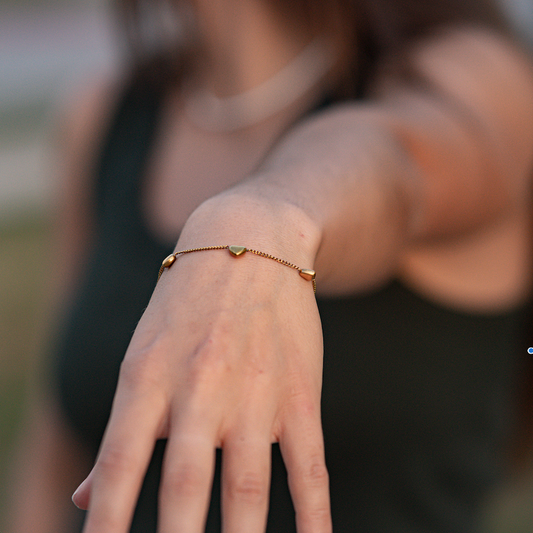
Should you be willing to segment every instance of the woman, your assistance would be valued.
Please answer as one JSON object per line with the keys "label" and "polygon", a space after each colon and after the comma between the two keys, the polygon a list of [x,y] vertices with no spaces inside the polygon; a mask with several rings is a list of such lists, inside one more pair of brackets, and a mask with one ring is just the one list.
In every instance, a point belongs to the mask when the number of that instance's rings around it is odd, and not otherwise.
{"label": "woman", "polygon": [[[89,509],[84,532],[154,531],[159,497],[158,532],[195,531],[263,531],[286,531],[473,531],[481,498],[498,480],[512,425],[512,396],[519,369],[516,345],[529,289],[528,218],[529,173],[533,158],[533,72],[530,64],[504,36],[489,2],[441,2],[436,9],[423,2],[270,2],[255,0],[192,0],[188,5],[195,32],[179,56],[168,52],[144,63],[124,90],[105,88],[80,110],[68,137],[68,168],[90,180],[95,153],[100,153],[96,182],[69,179],[63,241],[68,252],[61,278],[69,280],[80,263],[85,263],[58,352],[59,406],[52,418],[64,436],[35,458],[40,467],[59,449],[68,458],[74,442],[83,441],[89,462],[100,443],[121,365],[113,409],[94,469],[73,497],[78,506]],[[144,18],[151,11],[142,4],[126,2],[128,16]],[[185,252],[164,263],[161,278],[148,305],[160,263],[174,248]],[[73,460],[62,486],[78,473],[79,461]],[[172,14],[155,11],[174,30]],[[311,270],[316,270],[318,309]],[[128,349],[129,338],[146,306]],[[172,53],[178,48],[171,31]]]}

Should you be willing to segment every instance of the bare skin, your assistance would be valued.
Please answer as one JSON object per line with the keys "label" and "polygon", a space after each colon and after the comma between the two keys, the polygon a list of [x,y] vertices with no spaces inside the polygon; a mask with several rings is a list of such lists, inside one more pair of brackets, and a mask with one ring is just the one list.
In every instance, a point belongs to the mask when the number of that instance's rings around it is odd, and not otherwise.
{"label": "bare skin", "polygon": [[[510,48],[488,33],[461,30],[440,38],[414,53],[417,66],[434,84],[435,94],[421,94],[398,83],[384,83],[375,102],[364,105],[344,105],[299,126],[279,143],[258,173],[200,205],[187,220],[178,242],[177,249],[221,243],[244,244],[319,271],[319,290],[329,294],[361,290],[380,283],[402,270],[409,271],[411,258],[421,249],[434,260],[432,243],[449,243],[450,253],[461,239],[471,239],[478,250],[483,248],[484,228],[497,227],[519,242],[525,233],[515,221],[523,217],[533,148],[533,78],[530,67]],[[225,457],[222,492],[224,532],[263,531],[268,503],[270,443],[279,441],[286,465],[300,533],[331,531],[327,480],[320,423],[321,345],[318,314],[310,286],[291,271],[269,261],[249,255],[237,261],[219,251],[182,257],[162,278],[132,340],[123,365],[113,411],[97,464],[74,498],[78,505],[90,508],[85,533],[118,533],[126,530],[155,439],[169,438],[160,497],[160,532],[199,532],[203,529],[213,469],[214,449],[221,446]],[[513,274],[524,272],[528,263],[522,248],[506,249]],[[497,294],[495,301],[516,304],[516,296]],[[490,275],[495,263],[475,266],[482,275]],[[497,308],[488,289],[485,304]],[[490,66],[492,83],[489,87],[484,79]],[[524,288],[525,275],[512,282]],[[468,108],[467,118],[456,109]],[[498,70],[511,76],[494,76]],[[502,104],[500,94],[510,95]],[[446,272],[446,260],[438,265]]]}
{"label": "bare skin", "polygon": [[[267,153],[276,137],[315,100],[313,93],[295,106],[291,118],[273,117],[252,142],[245,134],[216,139],[185,121],[167,123],[171,139],[195,143],[178,158],[187,170],[179,177],[180,189],[175,188],[177,164],[172,152],[174,142],[161,143],[147,191],[146,218],[167,239],[184,225],[176,249],[216,244],[242,244],[317,270],[320,293],[339,294],[367,289],[397,275],[440,302],[470,309],[498,310],[519,304],[527,287],[526,195],[533,156],[533,75],[531,67],[510,45],[488,33],[463,29],[422,44],[411,53],[418,71],[429,79],[434,89],[425,94],[394,79],[379,82],[375,99],[364,104],[346,104],[298,125]],[[156,438],[169,438],[160,497],[160,533],[203,531],[216,446],[224,449],[223,496],[224,531],[229,533],[263,531],[268,504],[270,443],[279,441],[286,464],[300,533],[330,531],[329,497],[320,422],[322,347],[319,318],[311,286],[290,269],[249,254],[237,259],[216,251],[182,257],[162,278],[132,340],[123,365],[112,414],[96,466],[74,497],[76,504],[90,510],[84,533],[123,533],[127,530],[139,488]],[[220,154],[242,154],[241,164],[230,167],[214,177],[201,151],[210,142]],[[474,273],[485,280],[464,293]],[[231,67],[246,70],[244,58]]]}

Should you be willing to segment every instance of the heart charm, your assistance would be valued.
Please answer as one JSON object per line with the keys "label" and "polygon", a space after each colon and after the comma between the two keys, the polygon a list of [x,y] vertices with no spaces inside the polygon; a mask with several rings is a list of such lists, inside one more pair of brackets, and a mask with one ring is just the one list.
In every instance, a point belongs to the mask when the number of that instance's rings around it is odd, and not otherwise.
{"label": "heart charm", "polygon": [[170,266],[176,261],[176,257],[173,253],[166,258],[165,259],[162,264],[162,268],[170,268]]}
{"label": "heart charm", "polygon": [[228,247],[229,252],[235,257],[237,257],[244,254],[247,251],[245,246],[241,246],[232,245]]}
{"label": "heart charm", "polygon": [[301,269],[299,272],[301,277],[306,280],[309,281],[311,281],[315,279],[316,275],[315,271],[308,269]]}

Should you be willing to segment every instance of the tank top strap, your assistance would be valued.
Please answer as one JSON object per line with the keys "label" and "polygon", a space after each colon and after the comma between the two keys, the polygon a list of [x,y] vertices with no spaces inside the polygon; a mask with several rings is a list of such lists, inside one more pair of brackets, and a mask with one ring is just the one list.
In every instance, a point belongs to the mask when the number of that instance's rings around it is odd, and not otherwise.
{"label": "tank top strap", "polygon": [[133,82],[124,87],[108,129],[103,139],[95,170],[96,179],[94,197],[98,225],[105,224],[105,220],[110,217],[131,224],[138,224],[142,222],[141,211],[141,197],[146,169],[157,132],[162,106],[163,94],[144,83]]}

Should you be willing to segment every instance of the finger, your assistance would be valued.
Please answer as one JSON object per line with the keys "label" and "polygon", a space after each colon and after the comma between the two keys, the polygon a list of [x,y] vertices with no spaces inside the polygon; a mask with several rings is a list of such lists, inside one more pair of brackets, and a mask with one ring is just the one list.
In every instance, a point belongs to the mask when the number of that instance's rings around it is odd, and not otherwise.
{"label": "finger", "polygon": [[242,430],[237,434],[233,435],[225,441],[223,449],[222,464],[222,509],[223,531],[230,533],[250,533],[261,532],[265,530],[268,510],[272,446],[270,434],[263,435],[258,432],[247,434]]}
{"label": "finger", "polygon": [[[287,423],[280,440],[280,447],[287,470],[290,490],[296,514],[297,532],[302,533],[328,533],[332,532],[329,487],[329,482],[324,453],[323,435],[319,416],[310,419],[306,416],[293,416]],[[301,410],[302,415],[306,410]]]}
{"label": "finger", "polygon": [[145,473],[153,451],[154,444],[161,426],[163,407],[155,402],[147,403],[147,398],[119,387],[115,400],[112,413],[92,475],[89,508],[84,533],[122,533],[128,530]]}
{"label": "finger", "polygon": [[90,493],[92,485],[93,469],[85,480],[81,483],[72,496],[72,501],[79,509],[86,510],[88,509],[90,502]]}
{"label": "finger", "polygon": [[176,424],[171,428],[171,436],[166,447],[162,481],[160,491],[159,532],[164,533],[199,533],[204,531],[214,472],[215,458],[215,435],[206,425],[202,426],[197,419],[193,422]]}

